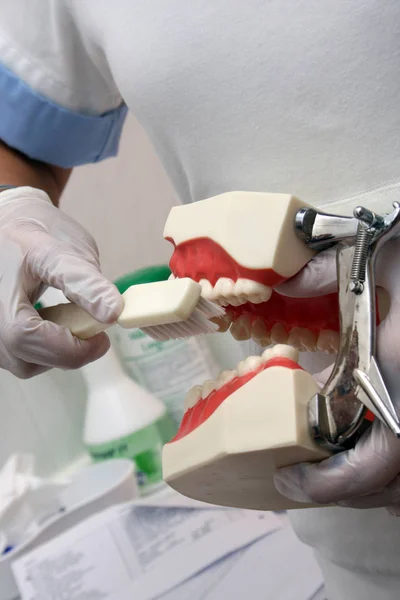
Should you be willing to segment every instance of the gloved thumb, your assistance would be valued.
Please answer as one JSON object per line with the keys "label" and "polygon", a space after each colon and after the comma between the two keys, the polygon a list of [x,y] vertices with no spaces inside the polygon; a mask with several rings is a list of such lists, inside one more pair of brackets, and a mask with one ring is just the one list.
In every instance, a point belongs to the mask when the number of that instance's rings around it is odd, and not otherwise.
{"label": "gloved thumb", "polygon": [[314,297],[332,293],[337,291],[336,252],[336,248],[330,248],[315,255],[295,276],[274,288],[281,295],[292,297]]}

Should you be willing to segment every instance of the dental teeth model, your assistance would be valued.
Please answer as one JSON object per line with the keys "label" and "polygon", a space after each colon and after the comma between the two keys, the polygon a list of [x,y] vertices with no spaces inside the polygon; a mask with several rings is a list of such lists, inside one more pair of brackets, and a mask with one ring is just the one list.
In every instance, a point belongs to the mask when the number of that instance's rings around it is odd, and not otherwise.
{"label": "dental teeth model", "polygon": [[[225,307],[226,313],[222,318],[213,320],[218,324],[220,332],[230,330],[233,337],[240,341],[252,338],[264,348],[272,343],[287,343],[302,351],[322,351],[330,354],[337,352],[339,341],[338,296],[333,294],[312,298],[297,298],[285,297],[274,291],[273,287],[296,274],[315,254],[295,235],[293,223],[296,212],[307,204],[291,195],[248,192],[232,192],[195,203],[172,208],[165,226],[164,235],[175,247],[170,263],[174,278],[188,277],[200,283],[203,297]],[[379,306],[382,320],[387,314],[384,290],[378,289]]]}
{"label": "dental teeth model", "polygon": [[308,430],[307,411],[308,400],[319,390],[313,378],[298,365],[298,351],[292,347],[279,344],[265,351],[261,357],[252,356],[239,363],[235,370],[222,372],[216,381],[207,381],[201,386],[196,386],[189,391],[185,401],[185,413],[179,430],[175,438],[163,447],[163,477],[168,484],[186,496],[214,504],[254,509],[282,510],[299,506],[280,495],[273,484],[273,474],[277,467],[302,461],[315,461],[327,457],[328,453],[317,446],[311,438]]}
{"label": "dental teeth model", "polygon": [[[235,370],[225,371],[214,381],[208,381],[191,389],[185,399],[185,413],[177,435],[163,449],[163,477],[169,485],[184,495],[213,504],[255,509],[278,510],[307,507],[291,501],[278,494],[273,482],[274,471],[279,467],[306,461],[319,461],[328,456],[329,452],[317,445],[311,437],[308,420],[308,401],[320,390],[312,377],[298,365],[298,351],[321,351],[332,354],[337,352],[339,343],[339,318],[337,293],[315,298],[290,298],[279,295],[273,288],[283,281],[293,277],[316,253],[306,246],[295,233],[294,220],[296,213],[307,204],[290,195],[247,192],[231,192],[199,202],[172,208],[163,235],[175,246],[170,265],[174,278],[190,278],[200,283],[203,297],[225,307],[225,316],[214,320],[222,331],[229,330],[238,341],[252,338],[261,346],[277,345],[267,349],[261,357],[253,356],[241,362]],[[388,298],[384,290],[378,290],[380,320],[384,319],[388,311]]]}

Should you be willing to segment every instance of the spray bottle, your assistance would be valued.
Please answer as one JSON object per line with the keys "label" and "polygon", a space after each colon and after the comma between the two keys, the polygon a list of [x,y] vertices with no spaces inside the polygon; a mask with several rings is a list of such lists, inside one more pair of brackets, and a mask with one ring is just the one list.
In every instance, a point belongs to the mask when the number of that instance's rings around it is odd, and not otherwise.
{"label": "spray bottle", "polygon": [[83,437],[86,448],[95,461],[107,460],[115,458],[129,458],[135,463],[139,493],[143,495],[155,490],[162,484],[162,445],[173,436],[170,418],[163,403],[153,395],[133,381],[123,370],[112,345],[107,354],[98,360],[83,367],[81,371],[86,383],[88,394]]}
{"label": "spray bottle", "polygon": [[[157,342],[139,329],[126,330],[121,328],[113,328],[111,335],[117,351],[127,373],[135,380],[163,402],[175,422],[176,431],[182,420],[184,409],[184,399],[189,389],[197,384],[201,384],[206,380],[215,378],[222,369],[212,353],[205,337],[190,338],[179,340],[170,340],[162,342]],[[132,285],[149,283],[168,279],[171,273],[169,267],[165,265],[157,265],[145,268],[123,276],[114,282],[121,294]]]}
{"label": "spray bottle", "polygon": [[[112,343],[105,356],[79,369],[87,386],[87,404],[85,416],[83,441],[94,462],[115,458],[127,458],[135,463],[137,481],[140,495],[144,495],[163,485],[161,456],[163,444],[170,440],[176,431],[173,421],[164,404],[151,393],[143,388],[124,371]],[[40,299],[42,307],[68,302],[62,292],[50,287]]]}

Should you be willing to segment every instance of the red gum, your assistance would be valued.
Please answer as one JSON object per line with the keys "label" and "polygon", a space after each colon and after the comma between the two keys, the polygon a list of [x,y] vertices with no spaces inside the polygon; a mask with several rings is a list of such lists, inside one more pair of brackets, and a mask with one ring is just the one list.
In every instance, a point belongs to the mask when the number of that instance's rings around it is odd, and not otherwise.
{"label": "red gum", "polygon": [[[177,245],[172,238],[165,238],[173,244],[175,249],[170,261],[171,272],[177,277],[189,277],[196,281],[207,279],[214,286],[219,278],[226,277],[235,281],[239,278],[246,278],[273,287],[284,281],[285,277],[281,276],[272,269],[250,269],[240,265],[218,244],[209,238],[200,238],[192,239]],[[247,303],[237,307],[229,306],[234,321],[239,315],[249,315],[252,321],[262,318],[268,331],[277,323],[282,324],[288,332],[294,327],[305,327],[318,334],[322,330],[340,331],[339,320],[338,293],[312,298],[294,298],[283,296],[273,290],[270,301],[258,304]],[[208,398],[198,402],[194,408],[188,410],[185,414],[178,432],[171,442],[178,440],[197,427],[211,415],[226,397],[238,389],[259,372],[272,365],[270,360],[266,366],[240,378],[236,378],[217,391],[211,393]],[[368,410],[365,419],[374,421],[374,415]],[[294,362],[290,368],[302,368]],[[379,315],[377,310],[377,326],[380,322]],[[225,395],[220,392],[230,389]],[[212,402],[208,402],[211,397]]]}
{"label": "red gum", "polygon": [[317,334],[323,330],[331,330],[339,332],[339,317],[338,294],[334,293],[323,296],[311,298],[295,298],[283,296],[273,291],[270,299],[266,302],[258,304],[247,303],[236,307],[231,305],[227,309],[232,316],[233,320],[237,319],[241,315],[249,315],[252,322],[260,318],[265,324],[267,331],[270,331],[276,323],[282,324],[288,333],[294,327],[304,327],[312,331]]}
{"label": "red gum", "polygon": [[250,279],[270,287],[276,286],[286,279],[272,269],[250,269],[238,264],[221,246],[212,240],[207,238],[203,238],[191,239],[176,246],[172,238],[165,238],[169,241],[176,247],[170,261],[170,267],[173,274],[179,278],[189,277],[197,281],[201,279],[208,279],[213,287],[219,278],[229,278],[235,281],[239,278],[243,278]]}
{"label": "red gum", "polygon": [[[165,238],[174,245],[175,249],[170,261],[170,267],[173,274],[177,277],[189,277],[196,281],[207,279],[214,286],[219,278],[226,277],[235,281],[239,278],[250,279],[271,287],[276,286],[286,278],[278,274],[272,269],[249,269],[238,264],[219,244],[208,238],[198,238],[189,240],[178,245],[170,238]],[[295,298],[283,296],[274,291],[269,301],[259,304],[247,303],[237,307],[229,307],[229,311],[232,315],[234,320],[241,315],[249,315],[252,321],[262,319],[268,332],[277,323],[282,324],[288,333],[294,327],[304,327],[318,334],[323,330],[331,330],[339,333],[339,316],[338,297],[337,293],[311,298]],[[377,315],[377,326],[380,319]]]}
{"label": "red gum", "polygon": [[195,406],[187,410],[184,415],[178,432],[174,438],[169,443],[176,441],[187,435],[208,419],[222,403],[226,399],[232,394],[261,372],[273,366],[279,366],[288,368],[294,370],[298,369],[303,370],[298,363],[289,359],[281,357],[272,358],[272,359],[257,369],[247,374],[240,377],[236,377],[218,390],[214,390],[204,399],[198,401]]}

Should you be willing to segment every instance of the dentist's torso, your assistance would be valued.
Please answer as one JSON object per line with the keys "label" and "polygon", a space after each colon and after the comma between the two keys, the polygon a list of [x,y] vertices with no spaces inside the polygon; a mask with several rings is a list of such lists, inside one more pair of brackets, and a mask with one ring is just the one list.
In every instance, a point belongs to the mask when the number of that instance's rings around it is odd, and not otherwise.
{"label": "dentist's torso", "polygon": [[283,192],[293,193],[313,203],[321,203],[347,197],[400,180],[400,5],[397,1],[299,0],[203,0],[196,2],[153,0],[120,0],[114,4],[111,16],[108,1],[98,0],[94,9],[89,2],[85,5],[104,37],[104,45],[111,71],[122,96],[148,132],[183,201],[198,200],[231,189]]}
{"label": "dentist's torso", "polygon": [[[392,201],[400,196],[400,3],[396,0],[333,1],[327,0],[201,0],[194,2],[179,0],[121,0],[114,2],[112,13],[106,0],[81,5],[82,19],[92,23],[93,31],[100,37],[112,75],[125,101],[147,131],[183,202],[195,201],[230,190],[247,190],[292,193],[311,203],[320,204],[342,200],[341,209],[347,213],[358,201],[388,211]],[[400,522],[383,511],[330,510],[306,511],[293,517],[301,538],[316,547],[323,557],[358,573],[359,581],[377,577],[377,581],[389,581],[394,574],[399,578]],[[351,579],[347,584],[350,598],[375,598]]]}

